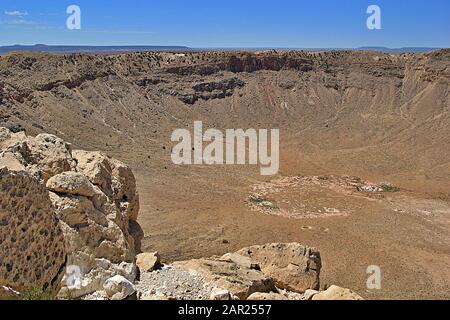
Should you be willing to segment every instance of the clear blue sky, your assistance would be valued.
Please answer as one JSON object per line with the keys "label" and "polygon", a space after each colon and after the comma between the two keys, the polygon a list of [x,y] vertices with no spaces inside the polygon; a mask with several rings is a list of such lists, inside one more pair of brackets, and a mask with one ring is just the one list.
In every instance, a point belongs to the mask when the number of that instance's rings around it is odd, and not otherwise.
{"label": "clear blue sky", "polygon": [[[0,45],[45,43],[50,44],[100,45],[184,45],[194,47],[349,47],[372,46],[402,47],[409,46],[450,47],[450,0],[270,0],[106,0],[0,0]],[[66,30],[66,7],[71,4],[80,5],[82,13],[82,29],[75,31]],[[382,30],[367,30],[366,25],[366,9],[371,3],[382,7]]]}

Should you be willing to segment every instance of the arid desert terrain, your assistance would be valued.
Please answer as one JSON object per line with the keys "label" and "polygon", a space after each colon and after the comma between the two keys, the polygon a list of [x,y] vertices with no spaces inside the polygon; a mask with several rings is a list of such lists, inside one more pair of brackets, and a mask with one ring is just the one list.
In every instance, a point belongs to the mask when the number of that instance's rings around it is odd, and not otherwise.
{"label": "arid desert terrain", "polygon": [[[322,258],[321,285],[334,284],[354,290],[366,299],[450,299],[450,49],[427,53],[389,53],[366,51],[332,51],[314,52],[292,51],[232,52],[153,52],[102,54],[56,54],[19,52],[0,55],[0,126],[34,135],[45,132],[57,135],[78,149],[102,151],[130,165],[136,175],[141,205],[138,221],[145,234],[142,244],[143,251],[159,251],[164,262],[224,254],[250,245],[280,242],[295,242],[319,248]],[[280,128],[280,171],[276,176],[260,176],[259,166],[241,165],[208,166],[202,165],[178,166],[171,162],[171,133],[178,128],[192,129],[194,121],[202,121],[204,129],[253,128]],[[366,268],[371,265],[380,266],[382,274],[381,290],[368,290]]]}

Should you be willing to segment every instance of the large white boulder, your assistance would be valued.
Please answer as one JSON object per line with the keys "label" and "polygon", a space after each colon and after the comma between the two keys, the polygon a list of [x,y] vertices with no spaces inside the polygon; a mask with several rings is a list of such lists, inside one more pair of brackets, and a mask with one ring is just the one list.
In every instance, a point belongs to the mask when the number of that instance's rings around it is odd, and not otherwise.
{"label": "large white boulder", "polygon": [[334,285],[332,285],[326,290],[318,293],[312,296],[312,300],[363,300],[363,298],[356,293],[348,289],[344,288]]}
{"label": "large white boulder", "polygon": [[70,171],[58,174],[52,177],[47,181],[46,186],[51,191],[59,193],[65,193],[74,195],[78,195],[88,197],[92,197],[95,193],[93,186],[89,180],[84,174],[77,172]]}
{"label": "large white boulder", "polygon": [[136,290],[133,284],[128,280],[125,277],[118,275],[110,278],[105,281],[103,287],[109,299],[114,300],[123,300],[129,297],[134,294]]}

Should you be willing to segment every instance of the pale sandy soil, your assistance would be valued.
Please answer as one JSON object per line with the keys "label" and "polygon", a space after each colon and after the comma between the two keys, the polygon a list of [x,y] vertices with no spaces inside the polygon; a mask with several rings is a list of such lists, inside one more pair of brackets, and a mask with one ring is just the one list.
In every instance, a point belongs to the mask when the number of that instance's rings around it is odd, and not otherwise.
{"label": "pale sandy soil", "polygon": [[[216,170],[198,168],[195,173],[185,170],[186,176],[174,176],[161,181],[149,179],[138,174],[142,203],[142,208],[139,220],[146,234],[143,247],[149,251],[158,250],[166,261],[221,254],[254,244],[295,241],[319,248],[323,259],[322,285],[335,284],[353,289],[368,299],[450,298],[450,205],[448,201],[428,197],[420,193],[408,191],[378,195],[353,194],[318,186],[306,191],[306,198],[301,191],[287,188],[281,192],[284,199],[291,199],[300,209],[304,205],[314,208],[333,207],[346,215],[321,215],[291,218],[254,211],[248,205],[247,196],[252,193],[255,180],[229,172],[227,182],[210,172]],[[366,270],[369,265],[379,265],[382,271],[382,290],[368,290],[366,286]]]}

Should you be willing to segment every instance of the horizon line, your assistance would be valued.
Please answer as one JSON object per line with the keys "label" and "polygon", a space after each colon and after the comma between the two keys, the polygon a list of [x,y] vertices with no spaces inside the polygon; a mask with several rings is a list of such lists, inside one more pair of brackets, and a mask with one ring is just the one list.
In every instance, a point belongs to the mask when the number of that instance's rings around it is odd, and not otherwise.
{"label": "horizon line", "polygon": [[271,46],[201,46],[171,45],[148,45],[144,44],[134,45],[89,45],[81,44],[83,45],[73,44],[41,44],[37,43],[35,44],[12,44],[0,45],[0,48],[6,49],[11,48],[11,49],[16,48],[24,47],[32,49],[47,48],[51,49],[54,48],[70,48],[74,49],[79,48],[103,48],[108,49],[118,48],[153,49],[169,49],[194,50],[275,50],[381,50],[395,51],[404,50],[423,50],[427,51],[434,50],[446,49],[450,47],[434,46],[412,46],[392,47],[380,45],[366,45],[351,47],[305,47]]}

